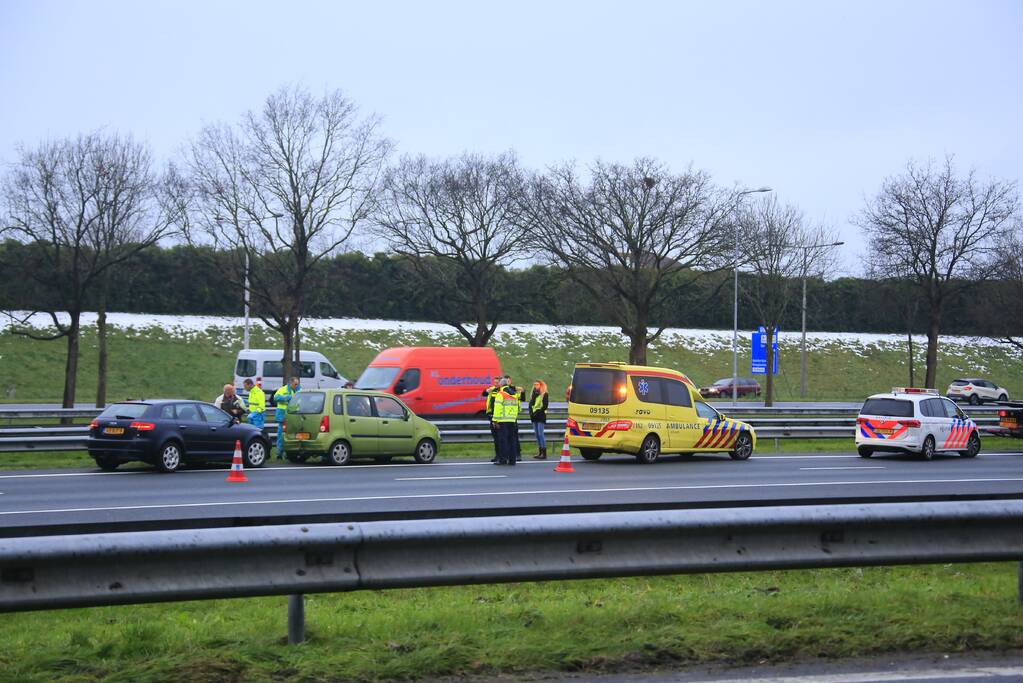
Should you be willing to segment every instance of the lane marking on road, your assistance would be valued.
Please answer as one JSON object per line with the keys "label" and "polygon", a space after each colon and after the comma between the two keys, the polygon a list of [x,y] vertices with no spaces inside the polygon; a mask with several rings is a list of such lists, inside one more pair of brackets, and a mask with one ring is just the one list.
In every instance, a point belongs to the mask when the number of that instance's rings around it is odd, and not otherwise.
{"label": "lane marking on road", "polygon": [[[981,666],[960,667],[956,669],[940,668],[928,670],[906,671],[892,671],[852,672],[833,674],[777,675],[768,677],[748,678],[741,679],[745,683],[873,683],[879,681],[891,682],[912,681],[941,681],[965,679],[1017,677],[1023,674],[1023,667],[1013,666]],[[728,678],[696,679],[690,683],[730,683],[740,679]]]}
{"label": "lane marking on road", "polygon": [[881,469],[887,469],[883,466],[834,466],[832,467],[800,467],[799,470],[858,470]]}
{"label": "lane marking on road", "polygon": [[506,478],[508,475],[459,475],[457,476],[446,476],[424,477],[401,477],[395,478],[395,481],[415,481],[438,480],[449,480],[472,479],[489,479]]}
{"label": "lane marking on road", "polygon": [[893,484],[942,484],[1023,482],[1023,477],[1010,478],[971,478],[949,479],[834,481],[814,482],[785,482],[773,484],[727,484],[642,487],[492,491],[413,494],[314,498],[218,501],[207,502],[68,508],[18,510],[0,511],[0,516],[9,516],[30,514],[111,511],[239,506],[244,505],[274,505],[304,503],[325,503],[443,498],[466,498],[475,497],[552,495],[700,490],[771,488],[866,485],[871,486]]}

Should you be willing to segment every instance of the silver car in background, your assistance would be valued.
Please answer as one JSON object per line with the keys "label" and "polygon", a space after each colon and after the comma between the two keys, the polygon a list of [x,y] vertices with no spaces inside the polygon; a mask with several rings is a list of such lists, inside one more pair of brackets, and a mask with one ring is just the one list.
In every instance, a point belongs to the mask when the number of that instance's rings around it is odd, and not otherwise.
{"label": "silver car in background", "polygon": [[978,405],[984,402],[1004,401],[1008,400],[1008,391],[992,382],[981,378],[966,378],[964,379],[955,379],[949,386],[946,393],[947,397],[955,401],[967,401],[972,405]]}

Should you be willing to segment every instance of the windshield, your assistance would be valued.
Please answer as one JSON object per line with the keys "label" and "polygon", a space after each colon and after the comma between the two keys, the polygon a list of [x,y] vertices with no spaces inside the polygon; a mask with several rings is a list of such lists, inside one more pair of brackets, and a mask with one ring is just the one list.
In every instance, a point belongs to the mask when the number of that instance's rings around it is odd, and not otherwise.
{"label": "windshield", "polygon": [[385,389],[391,386],[400,369],[396,367],[389,367],[374,366],[367,367],[354,386],[358,389],[369,390],[377,389]]}
{"label": "windshield", "polygon": [[620,370],[597,368],[577,368],[574,372],[570,402],[591,405],[615,405],[624,401],[626,393],[625,372]]}
{"label": "windshield", "polygon": [[913,417],[914,413],[914,407],[912,401],[893,399],[889,398],[867,399],[860,412],[861,415],[881,416],[892,417]]}
{"label": "windshield", "polygon": [[297,407],[293,412],[300,414],[318,414],[323,412],[325,401],[325,395],[321,392],[308,392],[302,391],[297,394]]}
{"label": "windshield", "polygon": [[973,381],[969,380],[961,379],[957,379],[950,383],[954,386],[964,386],[971,383]]}
{"label": "windshield", "polygon": [[102,418],[123,419],[135,419],[141,417],[148,409],[150,405],[135,403],[118,403],[109,406],[98,416]]}
{"label": "windshield", "polygon": [[713,383],[714,386],[721,386],[728,385],[732,382],[730,378],[724,378],[718,380]]}

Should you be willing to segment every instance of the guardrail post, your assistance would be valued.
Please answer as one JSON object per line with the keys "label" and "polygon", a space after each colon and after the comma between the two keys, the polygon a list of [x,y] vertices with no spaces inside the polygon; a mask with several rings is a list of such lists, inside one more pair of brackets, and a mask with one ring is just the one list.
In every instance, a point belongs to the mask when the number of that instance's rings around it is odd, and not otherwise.
{"label": "guardrail post", "polygon": [[1023,604],[1023,561],[1020,561],[1019,565],[1018,576],[1018,598],[1020,603]]}
{"label": "guardrail post", "polygon": [[291,645],[303,643],[305,640],[305,621],[304,598],[304,594],[293,594],[288,596],[288,644]]}

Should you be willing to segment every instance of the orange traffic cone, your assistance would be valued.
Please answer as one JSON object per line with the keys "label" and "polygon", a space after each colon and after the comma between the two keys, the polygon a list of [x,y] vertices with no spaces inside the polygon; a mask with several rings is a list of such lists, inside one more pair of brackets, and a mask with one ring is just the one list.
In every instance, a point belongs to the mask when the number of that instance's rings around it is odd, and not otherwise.
{"label": "orange traffic cone", "polygon": [[240,441],[236,439],[236,445],[232,461],[231,470],[226,480],[228,482],[234,482],[243,483],[248,482],[244,472]]}
{"label": "orange traffic cone", "polygon": [[570,456],[570,448],[568,438],[569,434],[566,428],[563,445],[560,458],[558,465],[554,469],[555,472],[568,473],[575,473]]}

